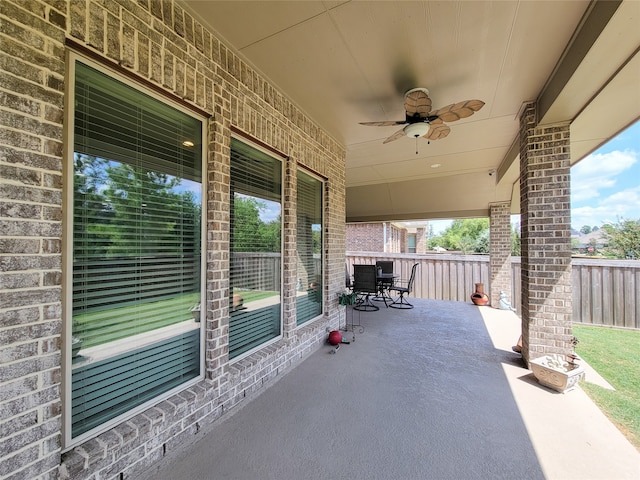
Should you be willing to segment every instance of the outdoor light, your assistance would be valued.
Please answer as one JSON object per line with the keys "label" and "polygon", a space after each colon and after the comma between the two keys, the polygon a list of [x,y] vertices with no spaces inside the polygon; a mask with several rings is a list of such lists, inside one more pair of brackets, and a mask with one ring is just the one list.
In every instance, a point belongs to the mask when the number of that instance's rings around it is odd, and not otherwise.
{"label": "outdoor light", "polygon": [[415,138],[416,144],[416,156],[418,153],[418,138],[425,135],[429,131],[430,125],[426,122],[421,122],[417,123],[410,124],[404,127],[403,130],[406,136]]}
{"label": "outdoor light", "polygon": [[415,138],[423,136],[428,132],[429,128],[429,124],[426,122],[420,122],[418,123],[410,124],[406,126],[403,130],[406,136],[411,137],[415,137]]}

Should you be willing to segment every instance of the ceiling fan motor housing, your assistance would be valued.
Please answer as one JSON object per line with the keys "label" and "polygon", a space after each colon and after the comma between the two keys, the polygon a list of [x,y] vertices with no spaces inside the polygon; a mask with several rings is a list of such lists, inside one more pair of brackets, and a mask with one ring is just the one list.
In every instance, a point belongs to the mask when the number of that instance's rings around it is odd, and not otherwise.
{"label": "ceiling fan motor housing", "polygon": [[360,124],[372,126],[383,126],[406,125],[404,127],[385,139],[382,144],[389,143],[405,136],[417,139],[424,136],[427,140],[435,140],[447,137],[450,132],[450,127],[443,122],[451,122],[468,117],[483,107],[485,103],[480,100],[468,100],[448,105],[432,112],[432,102],[429,96],[429,91],[425,88],[414,88],[405,93],[404,107],[405,111],[405,121],[392,121],[364,122]]}
{"label": "ceiling fan motor housing", "polygon": [[411,137],[419,137],[423,136],[428,132],[429,128],[429,123],[425,122],[416,123],[410,124],[404,127],[404,132],[406,136]]}

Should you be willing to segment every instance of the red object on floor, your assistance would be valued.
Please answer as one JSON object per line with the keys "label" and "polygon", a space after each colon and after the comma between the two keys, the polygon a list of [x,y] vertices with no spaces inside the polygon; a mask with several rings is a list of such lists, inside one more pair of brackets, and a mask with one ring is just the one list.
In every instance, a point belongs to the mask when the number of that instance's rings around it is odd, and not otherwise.
{"label": "red object on floor", "polygon": [[337,345],[341,343],[342,339],[342,335],[340,331],[338,330],[334,330],[329,333],[329,335],[328,340],[330,344],[335,345]]}

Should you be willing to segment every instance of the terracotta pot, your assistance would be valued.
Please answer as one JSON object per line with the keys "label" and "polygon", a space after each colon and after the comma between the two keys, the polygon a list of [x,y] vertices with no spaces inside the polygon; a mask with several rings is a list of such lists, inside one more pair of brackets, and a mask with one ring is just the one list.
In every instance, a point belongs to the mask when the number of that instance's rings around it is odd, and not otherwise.
{"label": "terracotta pot", "polygon": [[488,304],[489,298],[484,292],[484,283],[475,283],[476,291],[471,295],[471,299],[474,304],[479,306],[483,306]]}

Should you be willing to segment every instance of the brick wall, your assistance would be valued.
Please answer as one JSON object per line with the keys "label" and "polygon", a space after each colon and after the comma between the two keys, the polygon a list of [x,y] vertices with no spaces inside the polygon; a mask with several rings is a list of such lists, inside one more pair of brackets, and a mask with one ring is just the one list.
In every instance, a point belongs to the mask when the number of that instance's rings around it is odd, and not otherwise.
{"label": "brick wall", "polygon": [[[3,0],[0,4],[1,118],[0,151],[0,318],[0,411],[4,412],[0,421],[0,478],[14,479],[79,478],[132,478],[151,469],[158,459],[195,441],[202,430],[317,348],[326,336],[326,325],[337,326],[341,312],[334,298],[344,285],[345,244],[344,149],[315,125],[286,98],[173,1],[123,0]],[[63,117],[66,44],[72,45],[118,67],[211,115],[208,127],[208,169],[206,283],[206,379],[111,429],[62,454],[61,352],[63,345],[62,279],[63,183]],[[230,365],[228,358],[229,221],[229,152],[231,131],[244,132],[286,155],[283,210],[284,238],[283,338],[254,354]],[[325,178],[325,316],[298,329],[295,320],[295,207],[294,203],[297,167],[302,165]]]}
{"label": "brick wall", "polygon": [[41,2],[4,2],[0,3],[0,61],[2,65],[0,85],[0,251],[0,384],[0,478],[55,478],[60,460],[61,400],[60,383],[61,314],[62,156],[64,88],[65,65],[64,61],[65,15]]}
{"label": "brick wall", "polygon": [[[407,232],[405,228],[401,228],[389,222],[374,222],[370,223],[350,223],[346,225],[346,241],[347,251],[356,252],[376,252],[399,253],[406,253],[408,250]],[[425,251],[424,245],[424,230],[423,228],[422,237],[423,244],[422,253]]]}
{"label": "brick wall", "polygon": [[527,362],[548,353],[567,353],[571,351],[572,315],[570,212],[570,129],[568,124],[541,126],[536,125],[536,104],[529,104],[522,112],[520,122],[520,136],[521,177],[520,182],[522,235],[521,239],[523,356]]}
{"label": "brick wall", "polygon": [[384,233],[385,223],[377,223],[351,223],[346,226],[346,247],[348,251],[361,252],[367,251],[370,252],[385,252]]}
{"label": "brick wall", "polygon": [[499,295],[502,290],[505,293],[509,302],[512,302],[511,279],[511,236],[510,213],[510,203],[508,202],[490,204],[490,261],[491,291],[489,292],[491,304],[494,308],[499,308]]}
{"label": "brick wall", "polygon": [[427,229],[422,227],[416,229],[416,253],[421,254],[426,253],[426,241]]}

